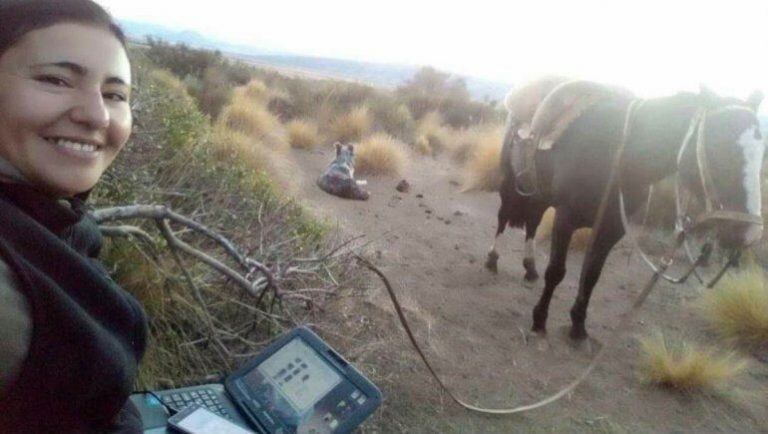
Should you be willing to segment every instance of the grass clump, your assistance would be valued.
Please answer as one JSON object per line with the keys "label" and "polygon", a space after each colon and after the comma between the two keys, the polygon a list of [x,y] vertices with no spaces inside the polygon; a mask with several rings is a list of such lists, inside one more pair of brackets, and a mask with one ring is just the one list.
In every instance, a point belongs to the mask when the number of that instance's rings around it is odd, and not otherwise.
{"label": "grass clump", "polygon": [[256,138],[261,138],[277,129],[279,122],[276,117],[267,110],[264,106],[252,103],[247,98],[235,98],[230,105],[225,108],[222,114],[221,122],[229,128],[249,135]]}
{"label": "grass clump", "polygon": [[500,166],[501,150],[501,128],[490,126],[483,126],[470,129],[463,134],[472,138],[470,142],[474,143],[471,153],[464,167],[464,191],[473,190],[496,191],[500,188],[502,177]]}
{"label": "grass clump", "polygon": [[428,156],[432,156],[434,151],[427,136],[421,135],[417,137],[414,143],[414,149],[418,154]]}
{"label": "grass clump", "polygon": [[270,98],[271,94],[270,91],[264,82],[258,79],[254,78],[244,86],[238,89],[239,96],[252,102],[266,104]]}
{"label": "grass clump", "polygon": [[445,151],[449,148],[451,135],[450,128],[445,126],[441,115],[436,110],[425,114],[418,122],[416,128],[416,133],[419,140],[426,140],[427,143],[421,145],[419,150],[419,143],[417,143],[417,152],[427,155],[437,155]]}
{"label": "grass clump", "polygon": [[698,304],[699,309],[715,331],[725,338],[735,343],[751,347],[762,346],[768,344],[768,291],[765,274],[760,268],[754,266],[738,273],[724,276],[714,289],[704,294]]}
{"label": "grass clump", "polygon": [[[546,210],[538,227],[535,236],[537,240],[542,241],[551,239],[555,217],[555,208],[550,208]],[[591,236],[591,228],[582,228],[577,230],[573,233],[569,247],[570,250],[579,251],[585,251],[589,244]]]}
{"label": "grass clump", "polygon": [[312,120],[306,119],[297,119],[289,122],[286,126],[288,137],[288,141],[293,148],[306,149],[312,149],[323,139],[321,139],[317,123]]}
{"label": "grass clump", "polygon": [[373,175],[399,175],[403,171],[406,161],[405,145],[393,137],[382,133],[378,133],[368,137],[355,149],[356,159],[356,170],[358,174]]}
{"label": "grass clump", "polygon": [[683,341],[673,342],[668,339],[659,331],[649,336],[639,338],[641,350],[640,367],[642,378],[650,383],[680,391],[711,390],[720,388],[744,370],[747,365],[746,360],[733,353],[719,353],[713,349],[704,348]]}
{"label": "grass clump", "polygon": [[365,106],[359,106],[335,118],[330,124],[329,129],[333,140],[346,143],[359,141],[372,130],[373,121],[369,109]]}

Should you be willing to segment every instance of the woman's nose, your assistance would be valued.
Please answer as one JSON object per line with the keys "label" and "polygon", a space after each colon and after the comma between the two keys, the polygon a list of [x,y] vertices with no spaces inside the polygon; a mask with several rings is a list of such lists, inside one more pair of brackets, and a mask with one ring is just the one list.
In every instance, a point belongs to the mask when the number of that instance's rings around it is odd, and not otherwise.
{"label": "woman's nose", "polygon": [[91,129],[101,129],[105,128],[109,125],[110,117],[101,92],[87,92],[82,94],[78,99],[75,106],[70,110],[70,117],[73,122],[86,125]]}

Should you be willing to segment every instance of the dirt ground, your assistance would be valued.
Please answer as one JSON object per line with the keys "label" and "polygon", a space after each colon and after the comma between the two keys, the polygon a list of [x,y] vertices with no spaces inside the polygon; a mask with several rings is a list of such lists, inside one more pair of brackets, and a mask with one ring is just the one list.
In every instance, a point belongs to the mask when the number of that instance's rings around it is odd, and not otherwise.
{"label": "dirt ground", "polygon": [[[495,231],[498,194],[485,192],[460,193],[458,168],[446,161],[414,156],[401,178],[383,177],[368,178],[371,199],[366,202],[348,201],[325,194],[313,182],[334,155],[331,147],[307,151],[291,151],[299,170],[297,194],[316,215],[326,218],[348,237],[362,235],[374,259],[394,285],[419,340],[449,387],[468,400],[482,406],[505,407],[534,402],[560,389],[578,375],[592,357],[589,348],[574,348],[565,334],[570,322],[568,311],[575,298],[582,252],[570,252],[567,276],[553,297],[546,341],[530,339],[531,312],[543,285],[543,277],[531,289],[522,283],[523,232],[509,229],[499,243],[499,274],[492,274],[482,266]],[[386,397],[383,406],[360,429],[365,433],[402,433],[617,432],[663,433],[768,432],[768,365],[751,356],[748,371],[740,376],[726,394],[684,394],[643,384],[637,373],[638,346],[634,337],[657,329],[701,344],[719,344],[691,306],[702,290],[695,286],[660,284],[643,308],[629,336],[609,350],[603,362],[573,394],[545,408],[514,416],[484,416],[463,410],[442,393],[408,343],[381,282],[374,275],[359,287],[348,289],[325,305],[325,314],[316,326],[317,331],[340,349],[348,359],[377,383]],[[613,250],[590,303],[587,328],[593,338],[603,343],[651,274],[625,239]],[[549,246],[541,243],[535,259],[541,276],[546,266]],[[400,194],[394,187],[402,177],[408,180],[412,191]]]}

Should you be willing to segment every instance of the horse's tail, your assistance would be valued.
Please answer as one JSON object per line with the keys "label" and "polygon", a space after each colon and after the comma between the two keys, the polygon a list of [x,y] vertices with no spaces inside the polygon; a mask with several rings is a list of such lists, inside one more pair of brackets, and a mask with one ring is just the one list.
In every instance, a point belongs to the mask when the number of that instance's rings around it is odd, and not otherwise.
{"label": "horse's tail", "polygon": [[511,113],[510,113],[507,118],[500,157],[500,167],[502,175],[505,179],[512,174],[513,170],[511,157],[512,153],[512,149],[515,132],[518,123]]}
{"label": "horse's tail", "polygon": [[502,183],[500,188],[501,204],[498,214],[498,225],[497,234],[502,233],[508,224],[511,227],[524,227],[526,220],[526,215],[525,210],[528,205],[532,197],[521,195],[515,185],[516,179],[515,173],[511,158],[515,128],[517,128],[517,121],[509,115],[506,125],[506,131],[503,140],[500,161],[502,177]]}

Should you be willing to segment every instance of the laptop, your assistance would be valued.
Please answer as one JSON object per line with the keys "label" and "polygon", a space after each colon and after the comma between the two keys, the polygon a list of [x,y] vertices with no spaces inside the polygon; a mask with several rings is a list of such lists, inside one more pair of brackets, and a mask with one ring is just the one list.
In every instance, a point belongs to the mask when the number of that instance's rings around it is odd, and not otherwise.
{"label": "laptop", "polygon": [[174,432],[166,429],[169,409],[175,412],[193,404],[199,404],[241,426],[259,433],[280,434],[301,433],[324,434],[350,433],[381,405],[382,395],[376,386],[307,327],[298,327],[278,338],[259,354],[226,378],[223,384],[214,383],[174,389],[132,394],[130,398],[141,413],[145,434],[160,434]]}

